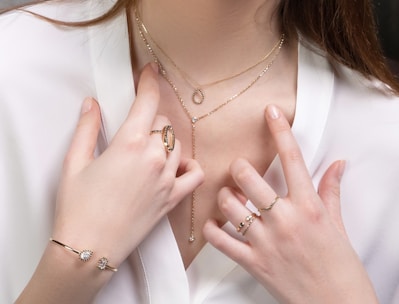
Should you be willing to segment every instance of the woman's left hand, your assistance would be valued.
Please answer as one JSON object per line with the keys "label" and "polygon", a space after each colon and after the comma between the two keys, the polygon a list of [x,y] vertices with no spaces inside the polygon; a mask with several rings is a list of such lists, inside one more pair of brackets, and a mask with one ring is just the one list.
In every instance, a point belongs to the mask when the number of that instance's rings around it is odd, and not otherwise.
{"label": "woman's left hand", "polygon": [[[275,192],[246,160],[240,159],[233,162],[230,169],[232,176],[240,190],[224,187],[219,194],[219,207],[228,220],[236,226],[238,231],[245,235],[246,243],[234,238],[219,228],[215,221],[208,221],[204,228],[205,237],[214,246],[241,265],[259,281],[280,303],[378,303],[375,293],[362,263],[353,249],[345,232],[340,213],[340,181],[344,168],[344,161],[337,161],[328,168],[320,182],[318,191],[315,190],[298,146],[294,138],[289,125],[281,111],[276,106],[267,106],[266,119],[281,161],[288,189],[288,195],[280,199]],[[248,198],[260,211],[255,215],[243,204]]]}

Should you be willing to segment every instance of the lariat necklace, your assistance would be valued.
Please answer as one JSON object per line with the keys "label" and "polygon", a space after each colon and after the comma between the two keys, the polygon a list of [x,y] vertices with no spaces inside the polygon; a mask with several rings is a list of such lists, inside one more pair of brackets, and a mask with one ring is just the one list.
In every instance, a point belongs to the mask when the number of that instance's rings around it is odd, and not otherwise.
{"label": "lariat necklace", "polygon": [[[279,53],[284,43],[284,33],[281,37],[276,47],[274,47],[270,53],[271,54],[276,51],[274,56],[259,74],[246,86],[237,93],[228,98],[209,112],[199,115],[193,115],[186,105],[178,89],[169,76],[166,70],[153,49],[144,33],[143,29],[144,25],[140,19],[136,9],[135,11],[135,18],[140,37],[145,45],[148,52],[158,66],[162,76],[170,86],[176,96],[191,124],[191,136],[192,142],[191,146],[192,150],[192,158],[197,160],[196,145],[196,126],[198,122],[210,116],[238,98],[248,90],[262,77],[267,73],[273,64]],[[195,216],[197,203],[196,192],[194,189],[191,196],[190,232],[188,240],[190,244],[196,240],[195,227]]]}
{"label": "lariat necklace", "polygon": [[203,103],[205,99],[205,89],[207,88],[221,83],[238,77],[248,72],[267,60],[275,51],[280,45],[280,41],[277,42],[272,49],[267,52],[263,57],[254,64],[241,71],[227,77],[211,82],[203,84],[200,84],[191,77],[183,70],[179,67],[176,63],[164,50],[155,40],[147,29],[142,20],[137,10],[135,12],[135,17],[139,27],[147,38],[151,41],[156,48],[163,54],[166,59],[176,70],[185,81],[191,87],[193,91],[191,98],[194,104],[199,105]]}

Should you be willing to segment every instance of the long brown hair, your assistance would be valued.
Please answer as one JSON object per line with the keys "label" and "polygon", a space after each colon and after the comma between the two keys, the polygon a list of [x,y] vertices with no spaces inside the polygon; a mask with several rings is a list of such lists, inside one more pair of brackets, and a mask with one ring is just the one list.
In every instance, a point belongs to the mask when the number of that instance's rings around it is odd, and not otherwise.
{"label": "long brown hair", "polygon": [[[287,38],[299,35],[313,42],[326,52],[329,58],[359,72],[367,78],[376,78],[387,84],[392,92],[399,95],[399,82],[387,66],[377,35],[376,25],[373,12],[373,8],[370,0],[281,0],[276,12],[281,20],[281,28]],[[135,5],[138,0],[117,0],[113,6],[104,14],[92,20],[71,23],[43,18],[61,25],[82,27],[100,24],[116,16],[123,10]]]}

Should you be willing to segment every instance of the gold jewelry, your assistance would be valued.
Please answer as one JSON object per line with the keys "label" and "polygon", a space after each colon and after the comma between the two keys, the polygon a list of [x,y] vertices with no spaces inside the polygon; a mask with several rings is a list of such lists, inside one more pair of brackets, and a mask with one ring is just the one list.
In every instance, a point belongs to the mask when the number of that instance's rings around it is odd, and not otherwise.
{"label": "gold jewelry", "polygon": [[[172,89],[181,105],[186,115],[190,119],[191,125],[192,149],[192,158],[197,160],[196,149],[196,124],[200,121],[212,115],[236,99],[247,91],[261,78],[268,72],[280,52],[285,40],[284,34],[282,34],[275,54],[268,64],[264,68],[247,86],[237,93],[228,98],[222,103],[210,111],[198,116],[193,115],[189,110],[180,94],[179,90],[174,83],[169,77],[166,70],[155,53],[144,33],[140,25],[140,20],[135,9],[135,18],[139,34],[149,53],[157,65],[158,63],[159,70],[162,76],[168,83]],[[195,241],[195,222],[196,200],[196,193],[195,189],[192,193],[191,214],[191,223],[189,241],[191,243]]]}
{"label": "gold jewelry", "polygon": [[240,232],[243,227],[245,226],[245,222],[240,222],[236,229],[237,232]]}
{"label": "gold jewelry", "polygon": [[[84,262],[87,262],[93,255],[93,251],[85,249],[86,250],[79,251],[63,243],[52,238],[48,239],[54,243],[78,255],[80,260]],[[104,257],[102,257],[98,262],[97,267],[101,270],[110,270],[116,273],[118,269],[108,265],[108,259]]]}
{"label": "gold jewelry", "polygon": [[245,221],[240,222],[236,229],[237,232],[240,232],[245,226],[245,222],[248,222],[248,226],[247,227],[242,234],[244,235],[245,234],[247,230],[249,225],[251,225],[254,220],[258,217],[259,217],[256,213],[252,213],[246,217],[245,220]]}
{"label": "gold jewelry", "polygon": [[245,236],[245,235],[252,224],[259,216],[255,213],[253,213],[249,215],[245,218],[246,223],[247,222],[248,222],[247,226],[243,232],[242,233],[243,236]]}
{"label": "gold jewelry", "polygon": [[159,133],[160,134],[162,135],[162,139],[165,149],[167,152],[171,152],[174,150],[175,144],[175,134],[172,126],[171,125],[167,125],[161,130],[152,130],[150,133],[150,135]]}
{"label": "gold jewelry", "polygon": [[147,36],[156,47],[172,65],[178,72],[185,81],[190,85],[193,90],[192,97],[192,102],[197,105],[202,104],[205,99],[205,95],[204,90],[206,88],[220,83],[226,81],[236,78],[253,69],[268,59],[280,45],[281,39],[274,45],[272,49],[267,52],[263,57],[254,64],[250,66],[242,71],[227,77],[208,83],[201,85],[180,68],[175,62],[164,50],[154,39],[147,29],[139,14],[136,8],[135,15],[138,26]]}
{"label": "gold jewelry", "polygon": [[103,257],[98,261],[97,266],[97,268],[101,270],[110,270],[114,272],[117,272],[118,269],[113,267],[109,265],[108,266],[108,261],[109,262],[107,258]]}
{"label": "gold jewelry", "polygon": [[278,196],[277,195],[269,206],[263,208],[259,208],[258,210],[259,212],[266,211],[270,211],[273,207],[278,201],[281,198]]}

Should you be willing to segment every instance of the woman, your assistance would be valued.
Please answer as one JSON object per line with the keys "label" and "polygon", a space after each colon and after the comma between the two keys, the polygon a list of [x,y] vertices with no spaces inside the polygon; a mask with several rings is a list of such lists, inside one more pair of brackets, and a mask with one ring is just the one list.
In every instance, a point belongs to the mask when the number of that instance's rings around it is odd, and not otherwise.
{"label": "woman", "polygon": [[[397,185],[399,171],[397,167],[399,123],[399,86],[383,66],[373,30],[370,8],[366,1],[356,10],[350,8],[360,3],[331,2],[319,4],[287,1],[147,1],[135,3],[131,1],[48,2],[27,8],[31,13],[16,11],[4,14],[0,20],[1,112],[2,207],[3,223],[2,283],[5,287],[4,302],[35,303],[375,303],[394,303],[398,301],[399,269]],[[85,99],[76,131],[72,137],[81,102],[86,96],[96,97]],[[178,141],[173,145],[173,129]],[[55,194],[61,176],[57,199]],[[64,169],[60,165],[65,154]]]}

